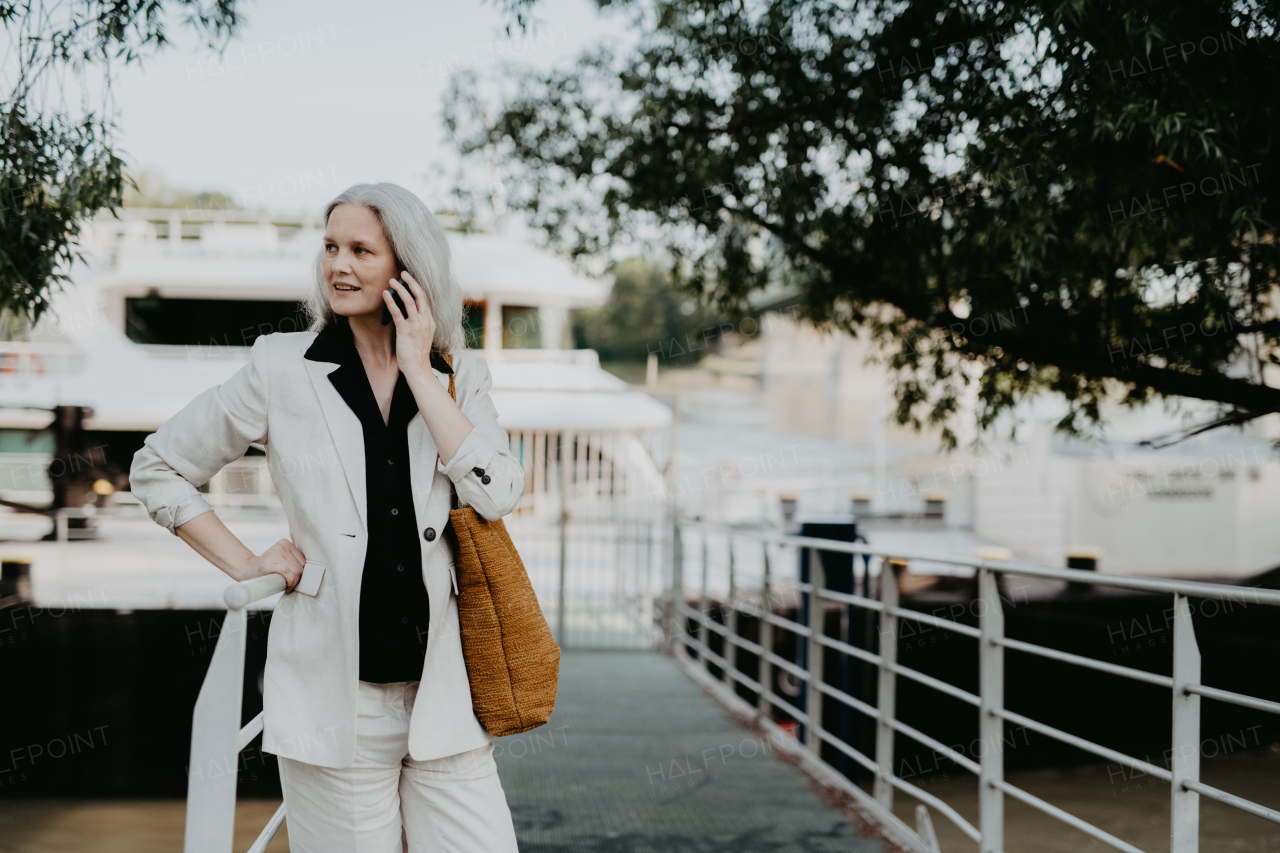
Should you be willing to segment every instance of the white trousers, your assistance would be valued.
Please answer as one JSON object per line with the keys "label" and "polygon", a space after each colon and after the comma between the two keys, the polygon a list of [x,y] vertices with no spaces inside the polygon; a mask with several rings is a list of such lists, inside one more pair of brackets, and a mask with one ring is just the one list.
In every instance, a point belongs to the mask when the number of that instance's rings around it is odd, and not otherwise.
{"label": "white trousers", "polygon": [[321,767],[278,756],[283,791],[290,850],[294,853],[480,853],[515,853],[517,846],[512,820],[493,760],[493,744],[438,760],[416,761],[407,754],[409,725],[419,681],[377,684],[359,682],[356,757],[353,766],[338,769]]}

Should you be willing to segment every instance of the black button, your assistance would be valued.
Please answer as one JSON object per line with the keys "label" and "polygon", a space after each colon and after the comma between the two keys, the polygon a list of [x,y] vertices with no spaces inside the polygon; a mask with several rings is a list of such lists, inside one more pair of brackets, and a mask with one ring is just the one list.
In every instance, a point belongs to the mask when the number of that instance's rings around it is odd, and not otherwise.
{"label": "black button", "polygon": [[406,616],[401,618],[403,619],[401,620],[402,624],[408,624],[409,620],[410,619]]}
{"label": "black button", "polygon": [[482,484],[488,485],[491,481],[491,477],[488,475],[484,475],[481,479]]}
{"label": "black button", "polygon": [[484,469],[479,467],[475,467],[471,470],[478,476],[483,476],[485,473]]}
{"label": "black button", "polygon": [[391,511],[391,515],[396,516],[398,516],[399,512],[397,508],[392,508]]}
{"label": "black button", "polygon": [[428,541],[432,541],[435,539],[436,535],[434,528],[429,527],[425,529],[423,534],[425,539]]}
{"label": "black button", "polygon": [[403,564],[398,564],[396,568],[398,572],[403,572],[405,568]]}

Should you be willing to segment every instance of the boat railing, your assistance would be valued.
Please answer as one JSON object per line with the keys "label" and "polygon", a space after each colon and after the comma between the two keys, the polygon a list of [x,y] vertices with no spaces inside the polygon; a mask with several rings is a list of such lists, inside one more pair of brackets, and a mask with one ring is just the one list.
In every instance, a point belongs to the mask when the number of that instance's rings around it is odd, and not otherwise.
{"label": "boat railing", "polygon": [[[246,607],[285,590],[286,579],[280,574],[270,574],[231,585],[224,594],[227,611],[211,662],[195,705],[189,766],[184,853],[230,853],[233,846],[239,753],[263,732],[264,716],[261,712],[246,724],[241,723],[247,627]],[[249,849],[249,853],[263,852],[284,823],[285,813],[281,804]]]}
{"label": "boat railing", "polygon": [[18,341],[0,341],[0,376],[19,374],[23,375],[64,374],[81,370],[87,359],[85,351],[79,346],[69,343]]}
{"label": "boat railing", "polygon": [[489,364],[532,364],[539,365],[550,363],[573,365],[599,369],[599,359],[597,351],[592,349],[511,348],[505,349],[493,348],[478,350]]}
{"label": "boat railing", "polygon": [[[1171,785],[1170,853],[1198,851],[1201,797],[1280,824],[1280,812],[1205,783],[1200,778],[1202,698],[1280,715],[1280,703],[1206,685],[1192,615],[1191,598],[1280,607],[1280,591],[1221,584],[1126,576],[984,559],[967,560],[875,549],[862,544],[781,533],[740,530],[684,521],[673,524],[671,591],[663,613],[666,646],[683,668],[731,707],[748,714],[782,743],[793,743],[800,763],[813,774],[844,789],[879,823],[892,826],[916,850],[939,851],[927,804],[988,853],[1003,851],[1005,795],[1121,851],[1143,853],[1138,847],[1008,782],[1004,770],[1005,724],[1018,726]],[[1001,581],[1011,576],[1172,595],[1172,674],[1141,670],[1010,638],[1005,634]],[[1005,654],[1027,655],[1170,689],[1172,726],[1167,768],[1136,758],[1010,710],[1005,704]],[[900,720],[895,706],[899,677],[973,706],[979,713],[980,754],[972,758]],[[900,625],[912,623],[915,629],[934,627],[976,640],[979,675],[976,693],[897,662]],[[919,743],[977,776],[979,788],[977,826],[946,802],[894,772],[894,740],[899,734]],[[922,563],[972,570],[976,573],[976,626],[901,606],[900,582],[909,565]],[[825,604],[859,608],[878,621],[878,648],[865,648],[825,635]],[[880,566],[878,596],[829,589],[823,555],[865,558],[864,579],[874,557]],[[826,728],[822,714],[824,696],[875,722],[874,754],[865,754]],[[824,677],[825,649],[872,666],[878,689],[865,701],[844,692]],[[808,581],[787,582],[771,566],[770,548],[808,549]],[[874,793],[865,792],[820,758],[824,742],[874,777]],[[684,534],[698,535],[702,544],[696,598],[686,595]],[[892,814],[895,790],[918,800],[914,831]],[[780,591],[799,595],[798,622],[776,613],[775,597]],[[771,719],[775,707],[798,722],[799,744]],[[778,631],[794,636],[798,661],[776,654]],[[775,674],[786,674],[798,688],[795,699],[774,693]],[[750,640],[738,631],[739,615],[753,616],[758,633]],[[718,554],[713,604],[708,543],[715,540]],[[742,650],[755,659],[754,679],[737,666]],[[757,697],[754,705],[738,694],[738,684]]]}

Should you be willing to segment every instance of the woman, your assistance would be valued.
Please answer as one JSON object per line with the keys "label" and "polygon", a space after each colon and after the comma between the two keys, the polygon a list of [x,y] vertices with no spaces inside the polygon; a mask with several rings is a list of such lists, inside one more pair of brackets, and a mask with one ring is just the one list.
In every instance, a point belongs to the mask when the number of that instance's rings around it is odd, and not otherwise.
{"label": "woman", "polygon": [[[264,686],[264,750],[278,756],[292,851],[399,851],[403,837],[410,851],[515,851],[511,818],[492,758],[493,740],[474,715],[459,635],[454,568],[456,541],[448,527],[451,492],[490,521],[513,511],[525,482],[490,397],[491,373],[481,356],[463,350],[462,293],[451,273],[447,236],[422,201],[400,186],[385,183],[354,185],[328,204],[308,331],[258,336],[248,364],[223,384],[205,391],[148,437],[133,461],[130,487],[152,517],[237,581],[277,572],[288,584],[271,620]],[[255,442],[263,444],[291,535],[256,556],[222,523],[196,489]],[[458,403],[447,390],[452,373]]]}

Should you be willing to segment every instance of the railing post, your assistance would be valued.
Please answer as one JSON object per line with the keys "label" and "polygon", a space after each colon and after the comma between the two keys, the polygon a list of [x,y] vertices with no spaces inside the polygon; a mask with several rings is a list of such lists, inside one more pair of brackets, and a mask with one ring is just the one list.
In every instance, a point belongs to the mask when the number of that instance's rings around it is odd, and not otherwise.
{"label": "railing post", "polygon": [[726,631],[726,636],[723,656],[726,661],[725,680],[731,690],[736,693],[736,682],[731,675],[737,668],[737,645],[732,640],[738,636],[738,616],[735,604],[736,598],[736,583],[734,554],[732,532],[727,538],[728,556],[728,585],[727,608],[724,612]]}
{"label": "railing post", "polygon": [[[702,560],[701,579],[699,601],[698,639],[704,651],[709,649],[710,631],[706,624],[708,618],[708,579],[709,569],[708,538],[705,528],[702,533]],[[699,652],[699,658],[704,669],[708,669],[709,661],[705,653]]]}
{"label": "railing post", "polygon": [[184,853],[231,853],[233,845],[239,754],[235,747],[241,728],[243,674],[246,646],[246,617],[244,609],[232,608],[226,613],[210,665],[204,679],[194,710],[188,781]]}
{"label": "railing post", "polygon": [[979,736],[983,747],[980,757],[979,790],[981,853],[1003,853],[1003,792],[998,786],[1003,780],[1003,718],[997,713],[1003,711],[1004,665],[1003,647],[996,641],[1004,637],[1004,621],[997,573],[986,567],[978,567],[979,621],[979,695]]}
{"label": "railing post", "polygon": [[683,642],[680,638],[684,634],[686,623],[682,609],[684,603],[683,554],[682,534],[678,515],[674,512],[670,516],[671,534],[671,586],[670,597],[666,604],[664,615],[664,629],[666,633],[663,643],[671,654],[683,654]]}
{"label": "railing post", "polygon": [[[643,549],[643,567],[642,572],[638,567],[638,582],[642,584],[641,600],[642,604],[641,611],[644,615],[646,627],[650,630],[655,617],[654,592],[652,573],[653,545],[653,523],[651,518],[646,517],[643,521],[637,521],[637,525],[643,525],[644,530]],[[639,567],[641,547],[638,537],[635,558]]]}
{"label": "railing post", "polygon": [[1183,787],[1183,781],[1199,782],[1200,748],[1200,696],[1187,691],[1186,687],[1201,684],[1201,656],[1193,625],[1188,599],[1179,593],[1174,595],[1174,607],[1172,722],[1171,853],[1197,853],[1199,838],[1199,794]]}
{"label": "railing post", "polygon": [[896,713],[896,676],[891,669],[896,664],[897,646],[899,634],[898,619],[891,611],[899,606],[898,572],[906,568],[906,561],[882,557],[880,577],[880,600],[883,606],[880,616],[878,651],[880,659],[878,676],[877,707],[878,713],[876,747],[877,777],[873,786],[876,800],[887,809],[892,809],[894,790],[889,780],[893,772],[895,731],[890,724]]}
{"label": "railing post", "polygon": [[558,458],[560,479],[559,498],[560,507],[558,584],[557,603],[557,620],[556,639],[561,650],[567,649],[566,591],[567,583],[567,552],[568,544],[567,529],[569,520],[568,495],[570,480],[570,472],[566,455],[571,446],[568,435],[562,430],[559,434]]}
{"label": "railing post", "polygon": [[[763,551],[763,566],[761,600],[761,617],[759,621],[759,643],[764,653],[771,653],[773,649],[773,624],[763,617],[772,615],[771,570],[769,556],[768,541],[764,541],[762,545]],[[760,714],[769,719],[772,719],[772,704],[766,695],[772,691],[772,663],[762,654],[759,660],[758,676],[761,689],[757,704]]]}
{"label": "railing post", "polygon": [[818,642],[824,633],[824,602],[819,593],[826,588],[824,569],[819,551],[811,547],[809,551],[809,574],[810,586],[808,616],[809,637],[807,643],[808,673],[807,677],[806,712],[808,719],[805,730],[807,747],[817,756],[821,757],[822,740],[819,734],[823,727],[822,712],[823,695],[819,688],[823,680],[824,647]]}

